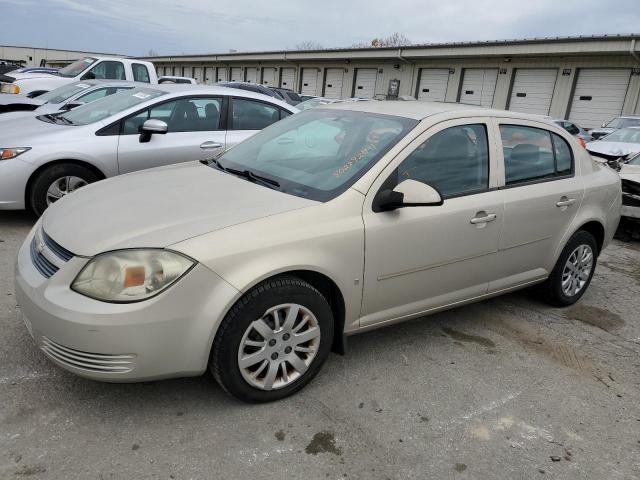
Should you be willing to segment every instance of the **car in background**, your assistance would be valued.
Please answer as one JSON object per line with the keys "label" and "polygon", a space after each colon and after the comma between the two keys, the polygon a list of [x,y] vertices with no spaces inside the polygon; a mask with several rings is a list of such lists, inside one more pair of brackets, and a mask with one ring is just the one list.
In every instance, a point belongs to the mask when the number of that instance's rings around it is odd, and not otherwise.
{"label": "car in background", "polygon": [[301,94],[300,95],[302,101],[306,101],[314,98],[318,98],[319,97],[315,95]]}
{"label": "car in background", "polygon": [[0,95],[0,120],[5,119],[4,113],[13,112],[28,112],[32,111],[37,114],[52,113],[71,109],[115,93],[119,91],[145,85],[141,83],[121,81],[87,80],[63,86],[34,98],[30,98],[24,95]]}
{"label": "car in background", "polygon": [[619,173],[621,178],[622,196],[622,208],[621,212],[622,216],[626,217],[633,220],[637,227],[640,226],[640,153],[634,155],[625,163],[621,164]]}
{"label": "car in background", "polygon": [[640,116],[621,116],[615,118],[609,122],[603,123],[601,128],[592,129],[587,132],[592,136],[595,141],[619,129],[629,127],[636,126],[640,126]]}
{"label": "car in background", "polygon": [[259,84],[248,82],[227,81],[215,83],[215,85],[238,89],[248,91],[265,95],[284,101],[281,95],[274,92],[271,87],[269,87]]}
{"label": "car in background", "polygon": [[587,143],[593,140],[590,134],[584,129],[572,122],[568,120],[564,119],[552,119],[552,121],[568,132],[575,137],[582,146],[586,148]]}
{"label": "car in background", "polygon": [[99,57],[84,57],[59,70],[55,74],[39,73],[18,73],[14,75],[4,75],[0,85],[0,94],[22,94],[33,98],[64,85],[78,81],[99,79],[108,80],[120,80],[135,81],[146,83],[157,84],[157,77],[154,65],[150,62],[127,58],[109,57]]}
{"label": "car in background", "polygon": [[6,73],[9,75],[21,73],[43,73],[54,74],[58,72],[59,68],[43,67],[23,67]]}
{"label": "car in background", "polygon": [[302,100],[299,94],[294,91],[290,89],[277,87],[268,87],[282,100],[283,100],[290,104],[295,106],[299,104]]}
{"label": "car in background", "polygon": [[330,99],[322,97],[314,97],[307,100],[303,101],[295,106],[302,111],[306,110],[320,106],[327,105],[338,102],[340,101],[335,99]]}
{"label": "car in background", "polygon": [[563,128],[527,115],[432,102],[344,102],[302,112],[275,124],[212,160],[154,169],[90,185],[54,204],[31,231],[18,252],[15,293],[26,328],[39,348],[55,364],[78,375],[101,381],[126,382],[199,375],[208,369],[225,391],[246,402],[266,402],[281,399],[303,388],[320,370],[332,348],[344,352],[347,336],[539,284],[544,298],[555,306],[571,306],[585,293],[593,276],[600,252],[610,243],[620,219],[620,180],[616,172],[595,162]]}
{"label": "car in background", "polygon": [[298,110],[282,101],[253,93],[218,87],[165,84],[128,89],[63,113],[25,116],[12,119],[0,128],[0,209],[17,209],[30,208],[39,215],[52,203],[86,184],[112,176],[179,162],[198,160],[216,155]]}
{"label": "car in background", "polygon": [[159,84],[171,83],[178,84],[197,84],[197,81],[193,78],[189,77],[175,76],[166,76],[166,75],[159,78],[158,81]]}
{"label": "car in background", "polygon": [[597,141],[590,142],[585,146],[590,154],[604,159],[609,162],[621,159],[624,163],[624,157],[640,152],[640,126],[638,127],[629,127],[616,130]]}

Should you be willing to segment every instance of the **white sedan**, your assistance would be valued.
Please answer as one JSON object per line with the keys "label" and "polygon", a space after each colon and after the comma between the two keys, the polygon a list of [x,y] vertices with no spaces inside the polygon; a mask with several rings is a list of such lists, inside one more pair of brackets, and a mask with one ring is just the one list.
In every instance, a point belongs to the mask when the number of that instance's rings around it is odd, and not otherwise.
{"label": "white sedan", "polygon": [[300,389],[319,372],[331,349],[344,351],[346,336],[540,283],[548,301],[557,306],[571,305],[583,295],[593,276],[599,254],[610,241],[619,222],[621,202],[620,178],[616,172],[595,162],[571,135],[551,122],[520,114],[444,103],[410,102],[345,102],[301,112],[273,125],[208,163],[193,162],[136,173],[90,185],[52,205],[31,231],[18,254],[15,291],[26,326],[41,350],[56,364],[76,374],[98,380],[120,382],[197,375],[209,370],[225,390],[244,401],[261,402],[282,398]]}

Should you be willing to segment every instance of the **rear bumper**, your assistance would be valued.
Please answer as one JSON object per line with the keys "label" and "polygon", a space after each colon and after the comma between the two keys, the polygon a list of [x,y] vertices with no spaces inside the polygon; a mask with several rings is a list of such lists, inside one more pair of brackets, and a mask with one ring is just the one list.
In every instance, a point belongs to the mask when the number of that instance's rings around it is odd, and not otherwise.
{"label": "rear bumper", "polygon": [[30,243],[34,233],[32,231],[21,248],[16,262],[15,291],[22,318],[35,342],[48,358],[61,367],[78,375],[91,379],[112,382],[130,382],[175,377],[198,375],[206,370],[210,347],[217,328],[228,307],[238,297],[238,291],[205,267],[198,264],[183,278],[164,292],[146,301],[127,304],[112,304],[91,299],[72,291],[69,286],[88,258],[73,257],[48,280],[33,266],[30,254]]}

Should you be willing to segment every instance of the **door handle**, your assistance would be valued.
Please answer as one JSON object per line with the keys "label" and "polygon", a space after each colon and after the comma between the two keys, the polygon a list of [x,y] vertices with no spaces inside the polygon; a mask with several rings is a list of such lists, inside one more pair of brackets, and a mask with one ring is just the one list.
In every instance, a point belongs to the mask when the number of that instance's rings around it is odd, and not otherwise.
{"label": "door handle", "polygon": [[471,219],[470,222],[472,224],[482,224],[487,223],[493,221],[497,218],[497,215],[493,213],[489,214],[487,214],[484,212],[479,212],[475,215],[480,215],[485,214],[482,216],[477,216]]}
{"label": "door handle", "polygon": [[223,146],[222,144],[217,142],[211,141],[206,141],[200,145],[200,148],[206,150],[211,149],[222,148]]}
{"label": "door handle", "polygon": [[556,204],[556,206],[560,208],[565,207],[567,207],[575,203],[576,200],[573,198],[568,198],[564,195]]}

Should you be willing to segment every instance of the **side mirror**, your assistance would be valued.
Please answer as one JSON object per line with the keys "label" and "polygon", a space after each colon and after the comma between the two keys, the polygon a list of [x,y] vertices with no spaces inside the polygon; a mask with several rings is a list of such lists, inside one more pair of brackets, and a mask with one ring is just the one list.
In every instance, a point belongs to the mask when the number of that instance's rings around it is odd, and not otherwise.
{"label": "side mirror", "polygon": [[439,192],[434,188],[430,186],[412,179],[407,179],[398,184],[393,190],[387,189],[380,191],[374,200],[373,206],[373,210],[377,212],[395,210],[399,208],[426,206],[439,206],[443,204],[443,200]]}
{"label": "side mirror", "polygon": [[154,119],[150,119],[145,121],[143,125],[142,125],[140,137],[139,139],[140,143],[145,143],[149,142],[153,134],[166,134],[168,131],[168,127],[167,123],[161,120]]}

